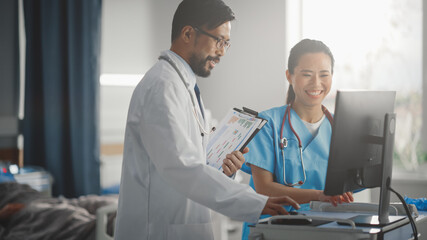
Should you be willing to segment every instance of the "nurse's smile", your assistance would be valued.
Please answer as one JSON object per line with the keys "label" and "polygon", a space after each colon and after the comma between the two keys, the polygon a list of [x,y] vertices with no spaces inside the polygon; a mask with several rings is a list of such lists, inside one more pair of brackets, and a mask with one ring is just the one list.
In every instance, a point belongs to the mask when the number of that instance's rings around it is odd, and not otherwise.
{"label": "nurse's smile", "polygon": [[305,92],[307,93],[307,94],[313,97],[317,97],[322,93],[324,92],[321,90],[309,90]]}

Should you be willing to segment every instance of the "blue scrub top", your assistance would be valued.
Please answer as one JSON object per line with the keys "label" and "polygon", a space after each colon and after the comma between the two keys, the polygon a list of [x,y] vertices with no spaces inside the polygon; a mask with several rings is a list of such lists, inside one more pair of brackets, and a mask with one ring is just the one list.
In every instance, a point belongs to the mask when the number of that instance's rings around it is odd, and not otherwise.
{"label": "blue scrub top", "polygon": [[[326,117],[322,122],[316,136],[313,136],[306,127],[303,122],[293,109],[290,110],[291,122],[294,129],[301,139],[302,144],[304,164],[307,178],[303,186],[296,186],[294,188],[323,190],[325,185],[326,176],[332,130],[332,126]],[[245,156],[246,164],[252,164],[273,173],[274,181],[279,183],[284,184],[283,175],[283,165],[284,163],[280,147],[280,131],[283,118],[287,105],[279,107],[273,108],[260,113],[259,116],[268,120],[267,123],[253,139],[248,146],[250,150]],[[287,118],[282,135],[288,139],[288,146],[284,149],[285,153],[286,181],[289,183],[295,183],[304,179],[297,138],[291,129]],[[244,226],[242,239],[247,239],[249,232],[246,222]],[[309,210],[309,204],[301,204],[301,210]],[[250,186],[255,189],[252,177],[250,178]],[[295,210],[289,206],[285,206],[287,211]],[[243,168],[247,172],[248,168]]]}

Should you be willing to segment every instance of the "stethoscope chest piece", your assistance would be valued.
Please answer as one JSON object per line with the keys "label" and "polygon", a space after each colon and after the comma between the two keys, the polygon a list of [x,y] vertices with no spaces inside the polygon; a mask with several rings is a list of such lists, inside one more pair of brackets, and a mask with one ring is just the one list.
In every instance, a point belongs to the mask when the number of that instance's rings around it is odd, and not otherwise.
{"label": "stethoscope chest piece", "polygon": [[280,142],[280,148],[283,149],[287,147],[288,145],[288,141],[285,137],[281,139]]}

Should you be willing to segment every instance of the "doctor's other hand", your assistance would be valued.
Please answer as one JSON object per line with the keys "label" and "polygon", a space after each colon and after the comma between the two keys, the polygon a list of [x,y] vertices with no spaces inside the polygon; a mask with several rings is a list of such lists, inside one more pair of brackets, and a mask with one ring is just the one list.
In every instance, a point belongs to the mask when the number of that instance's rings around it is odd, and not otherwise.
{"label": "doctor's other hand", "polygon": [[245,147],[242,154],[240,151],[235,151],[231,153],[226,155],[226,157],[223,161],[222,167],[224,174],[228,175],[226,176],[231,176],[234,174],[241,168],[245,161],[243,154],[249,152],[249,148]]}
{"label": "doctor's other hand", "polygon": [[290,214],[283,208],[283,205],[290,205],[294,207],[294,208],[299,210],[300,206],[296,201],[291,198],[287,196],[283,196],[281,197],[269,197],[266,203],[262,212],[262,214],[267,214],[272,216],[277,215],[286,215]]}
{"label": "doctor's other hand", "polygon": [[354,201],[353,193],[351,192],[347,192],[341,195],[329,196],[326,195],[321,191],[320,190],[319,201],[326,202],[330,202],[333,206],[337,206],[339,204],[345,203],[349,203]]}

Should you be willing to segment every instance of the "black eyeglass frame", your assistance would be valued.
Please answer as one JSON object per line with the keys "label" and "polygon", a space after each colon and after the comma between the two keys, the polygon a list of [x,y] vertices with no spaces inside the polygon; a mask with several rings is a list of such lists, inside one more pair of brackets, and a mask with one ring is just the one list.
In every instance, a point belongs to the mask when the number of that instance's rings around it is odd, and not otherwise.
{"label": "black eyeglass frame", "polygon": [[222,38],[215,36],[197,27],[193,27],[194,30],[212,38],[217,41],[216,45],[218,49],[222,49],[220,48],[225,47],[225,50],[228,50],[231,45],[230,41],[227,41]]}

